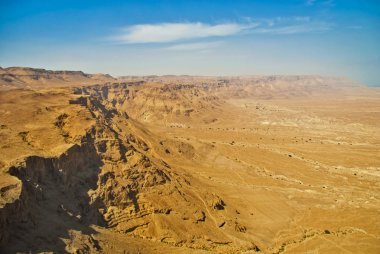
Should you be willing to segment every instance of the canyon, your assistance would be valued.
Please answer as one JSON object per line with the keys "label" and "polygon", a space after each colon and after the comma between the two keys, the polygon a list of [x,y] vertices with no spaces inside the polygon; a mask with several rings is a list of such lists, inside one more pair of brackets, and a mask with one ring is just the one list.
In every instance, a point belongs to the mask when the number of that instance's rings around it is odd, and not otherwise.
{"label": "canyon", "polygon": [[247,76],[225,77],[189,76],[126,76],[115,78],[106,74],[89,74],[73,71],[51,71],[40,69],[14,67],[0,69],[0,244],[0,253],[306,253],[379,253],[380,247],[380,89],[363,86],[344,78],[313,76]]}

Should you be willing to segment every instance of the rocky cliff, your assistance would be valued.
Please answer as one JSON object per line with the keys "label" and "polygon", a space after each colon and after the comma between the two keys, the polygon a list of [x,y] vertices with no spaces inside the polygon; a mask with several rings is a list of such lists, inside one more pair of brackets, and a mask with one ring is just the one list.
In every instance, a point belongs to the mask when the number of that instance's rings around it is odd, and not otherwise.
{"label": "rocky cliff", "polygon": [[[125,109],[129,101],[137,97],[133,89],[136,84],[121,83],[79,88],[75,88],[72,93],[73,99],[68,100],[69,104],[85,108],[91,115],[94,123],[79,140],[70,136],[70,116],[64,113],[57,116],[54,124],[69,145],[68,149],[62,153],[52,157],[32,155],[21,159],[7,167],[6,172],[14,177],[19,191],[0,208],[1,241],[4,252],[21,252],[62,251],[86,253],[101,251],[101,245],[91,236],[96,233],[91,226],[95,225],[135,237],[166,243],[172,245],[203,249],[220,249],[233,251],[240,249],[255,249],[257,245],[233,233],[243,231],[235,229],[238,221],[226,212],[227,205],[218,194],[201,188],[198,183],[178,167],[172,168],[164,159],[165,143],[129,116]],[[4,189],[1,195],[6,197],[8,190]],[[206,238],[204,232],[208,232]]]}

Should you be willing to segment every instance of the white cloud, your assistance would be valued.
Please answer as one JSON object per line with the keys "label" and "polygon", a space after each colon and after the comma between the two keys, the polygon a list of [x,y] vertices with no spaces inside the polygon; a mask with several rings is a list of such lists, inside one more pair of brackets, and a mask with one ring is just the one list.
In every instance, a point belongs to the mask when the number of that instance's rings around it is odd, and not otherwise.
{"label": "white cloud", "polygon": [[213,37],[223,37],[232,36],[245,33],[252,33],[283,34],[291,34],[317,32],[323,32],[331,29],[332,25],[328,23],[314,20],[307,16],[297,16],[295,17],[278,17],[270,19],[256,19],[246,18],[245,22],[239,23],[206,24],[198,22],[194,23],[172,23],[144,24],[132,25],[121,30],[118,35],[111,38],[111,40],[118,43],[127,44],[160,43],[184,42],[184,43],[167,47],[167,49],[176,50],[193,50],[197,49],[215,47],[215,45],[209,42],[201,41]]}
{"label": "white cloud", "polygon": [[219,46],[222,42],[218,41],[214,42],[207,42],[191,43],[187,43],[177,44],[167,47],[166,49],[170,50],[179,51],[192,51],[197,50],[195,51],[204,50],[208,50]]}
{"label": "white cloud", "polygon": [[172,23],[150,24],[145,24],[135,25],[125,28],[121,34],[115,38],[117,41],[130,44],[137,43],[162,43],[201,38],[214,37],[228,36],[236,34],[250,28],[253,24],[226,23],[213,25],[198,22],[196,23]]}
{"label": "white cloud", "polygon": [[330,30],[332,27],[332,25],[328,23],[321,22],[317,22],[315,23],[301,24],[287,25],[283,26],[265,27],[260,28],[253,30],[253,32],[258,33],[276,34],[280,35],[291,34],[310,33],[315,32],[322,32]]}

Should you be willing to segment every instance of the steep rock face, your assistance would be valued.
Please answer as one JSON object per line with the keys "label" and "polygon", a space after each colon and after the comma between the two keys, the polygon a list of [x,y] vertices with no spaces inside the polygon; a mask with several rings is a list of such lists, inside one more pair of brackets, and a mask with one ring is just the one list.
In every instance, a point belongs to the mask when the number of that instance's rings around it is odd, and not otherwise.
{"label": "steep rock face", "polygon": [[[93,201],[103,203],[104,207],[101,212],[108,227],[120,232],[134,236],[168,243],[180,246],[190,246],[196,248],[235,248],[230,237],[219,227],[226,220],[225,214],[208,202],[216,196],[192,186],[192,180],[180,173],[180,170],[171,168],[167,163],[157,156],[152,148],[159,146],[153,134],[144,129],[131,119],[123,109],[123,103],[131,93],[128,86],[124,84],[120,85],[114,85],[107,87],[96,87],[92,90],[86,88],[82,95],[89,95],[86,105],[97,120],[97,126],[94,130],[98,149],[103,159],[104,165],[99,176],[98,188],[90,193]],[[252,247],[252,243],[241,241],[238,246],[244,245],[246,249]],[[207,239],[203,238],[205,230],[208,232]],[[111,102],[117,99],[120,104]],[[118,99],[116,95],[123,95]]]}
{"label": "steep rock face", "polygon": [[[97,209],[94,205],[89,203],[88,190],[95,187],[101,163],[100,159],[89,137],[85,137],[81,145],[74,145],[61,155],[57,157],[48,158],[37,156],[30,156],[8,169],[9,173],[22,181],[22,192],[18,199],[7,206],[20,208],[15,210],[5,206],[0,211],[4,214],[13,212],[11,220],[7,219],[2,226],[9,235],[7,244],[3,245],[4,252],[25,251],[50,251],[55,250],[64,251],[64,247],[59,237],[65,237],[69,228],[87,228],[88,223],[96,223],[101,224],[101,218],[97,214]],[[56,225],[50,228],[49,225]],[[39,239],[40,243],[35,239]]]}
{"label": "steep rock face", "polygon": [[209,87],[204,86],[181,84],[157,86],[149,84],[145,86],[140,82],[134,82],[132,83],[114,83],[110,84],[93,86],[90,88],[80,88],[75,91],[78,94],[83,94],[102,101],[104,107],[112,109],[116,109],[120,112],[126,112],[135,119],[142,121],[147,121],[161,119],[169,117],[187,117],[200,111],[205,110],[211,110],[217,107],[224,102],[217,96],[209,93]]}
{"label": "steep rock face", "polygon": [[10,229],[11,225],[16,223],[20,220],[24,222],[28,215],[27,204],[26,204],[28,199],[27,194],[23,186],[21,181],[15,177],[11,176],[7,176],[8,185],[2,188],[1,189],[1,198],[4,199],[5,197],[5,202],[0,205],[0,246],[5,246],[9,240],[10,236]]}
{"label": "steep rock face", "polygon": [[[235,220],[227,216],[224,202],[217,194],[202,190],[196,182],[177,168],[173,168],[161,158],[157,154],[153,147],[159,147],[158,140],[154,135],[133,120],[124,109],[126,101],[135,95],[129,84],[111,84],[107,85],[73,89],[78,99],[71,99],[69,103],[78,104],[87,109],[95,120],[93,125],[77,144],[73,144],[65,153],[54,157],[29,156],[8,169],[9,173],[22,181],[22,192],[17,199],[0,209],[0,225],[7,233],[2,236],[4,253],[21,252],[38,252],[47,251],[93,253],[101,250],[102,244],[97,242],[93,236],[95,232],[91,225],[103,227],[132,236],[166,243],[178,246],[206,249],[217,249],[233,251],[255,248],[254,244],[241,238],[231,235],[230,232],[235,232]],[[69,130],[65,130],[69,117],[62,114],[56,118],[55,126],[63,130],[62,135],[69,135]]]}
{"label": "steep rock face", "polygon": [[188,80],[165,83],[165,78],[170,81],[173,77],[150,77],[142,80],[148,80],[149,82],[142,81],[110,83],[88,87],[78,88],[74,92],[95,98],[102,102],[105,107],[127,113],[134,119],[144,122],[150,122],[165,119],[185,118],[188,120],[191,115],[195,117],[203,112],[213,112],[218,115],[220,106],[225,103],[228,99],[235,98],[272,99],[301,98],[311,96],[323,96],[329,93],[333,92],[339,95],[344,95],[343,88],[359,88],[358,84],[341,78],[310,76],[245,76],[241,77],[228,77],[222,78],[211,77],[198,80]]}

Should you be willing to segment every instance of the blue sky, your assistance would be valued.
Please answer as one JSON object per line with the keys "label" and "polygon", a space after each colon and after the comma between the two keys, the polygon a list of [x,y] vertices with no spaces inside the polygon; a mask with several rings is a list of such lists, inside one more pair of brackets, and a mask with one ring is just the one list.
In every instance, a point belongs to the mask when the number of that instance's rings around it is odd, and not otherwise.
{"label": "blue sky", "polygon": [[91,73],[101,72],[116,75],[177,74],[210,75],[300,74],[316,74],[348,77],[368,85],[380,85],[380,1],[324,0],[257,1],[253,0],[209,1],[174,0],[158,1],[69,1],[37,1],[0,0],[0,67],[27,66],[54,69],[82,70]]}

